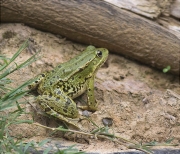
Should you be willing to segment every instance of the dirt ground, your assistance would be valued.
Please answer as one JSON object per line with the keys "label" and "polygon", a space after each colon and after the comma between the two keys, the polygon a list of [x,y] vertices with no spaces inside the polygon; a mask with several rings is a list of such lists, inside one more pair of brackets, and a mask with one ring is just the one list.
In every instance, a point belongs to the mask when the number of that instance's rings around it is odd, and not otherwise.
{"label": "dirt ground", "polygon": [[[119,55],[116,55],[110,52],[108,59],[104,65],[97,72],[95,83],[95,93],[98,104],[98,110],[90,115],[91,119],[99,126],[103,126],[102,119],[105,118],[111,118],[113,122],[111,129],[117,135],[136,142],[138,143],[155,141],[160,142],[164,142],[169,139],[174,139],[171,143],[180,144],[180,93],[179,78],[176,76],[165,74],[160,71],[127,59]],[[58,64],[67,61],[85,49],[87,45],[84,45],[72,42],[60,36],[56,36],[52,34],[39,31],[20,24],[0,24],[0,49],[1,55],[5,55],[10,58],[18,49],[27,38],[30,38],[30,44],[26,51],[25,51],[18,57],[17,62],[22,62],[31,56],[35,52],[40,51],[41,58],[29,66],[17,72],[10,76],[15,82],[16,86],[24,82],[42,72],[53,69]],[[21,125],[13,126],[11,134],[18,137],[24,138],[29,141],[31,140],[40,141],[46,138],[51,138],[51,144],[69,145],[76,144],[80,150],[88,152],[96,152],[105,153],[126,150],[125,146],[106,140],[99,140],[78,135],[72,138],[67,139],[68,137],[62,133],[52,133],[52,131],[46,129],[35,125],[25,124]],[[40,110],[34,101],[32,96],[27,98],[30,103],[26,104],[26,111],[32,113],[21,117],[25,119],[34,119],[34,121],[50,127],[57,127],[62,124],[59,120],[39,114]],[[79,124],[84,130],[89,131],[93,130],[95,127],[90,123],[83,120]],[[76,102],[86,102],[86,96],[85,94],[77,99]]]}

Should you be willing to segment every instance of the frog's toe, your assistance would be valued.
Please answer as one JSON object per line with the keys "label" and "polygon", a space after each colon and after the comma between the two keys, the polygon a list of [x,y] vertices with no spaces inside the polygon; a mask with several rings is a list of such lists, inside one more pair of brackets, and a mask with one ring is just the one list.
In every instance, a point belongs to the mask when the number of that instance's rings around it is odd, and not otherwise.
{"label": "frog's toe", "polygon": [[97,109],[98,108],[86,106],[78,106],[79,109],[90,111],[95,112]]}

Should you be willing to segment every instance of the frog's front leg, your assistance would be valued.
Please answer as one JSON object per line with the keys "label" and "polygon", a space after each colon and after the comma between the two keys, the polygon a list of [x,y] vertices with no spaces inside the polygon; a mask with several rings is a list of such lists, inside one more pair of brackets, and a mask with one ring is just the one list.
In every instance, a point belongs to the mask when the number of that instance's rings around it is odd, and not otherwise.
{"label": "frog's front leg", "polygon": [[46,77],[46,73],[43,73],[35,77],[35,81],[33,82],[29,85],[28,84],[28,88],[31,90],[33,90],[37,89],[38,86],[42,80]]}
{"label": "frog's front leg", "polygon": [[[76,103],[68,96],[63,93],[64,92],[58,89],[59,90],[55,90],[52,92],[44,92],[43,95],[41,95],[37,97],[37,101],[40,105],[44,112],[68,123],[80,129],[78,125],[75,123],[74,123],[72,118],[77,118],[78,116],[78,111],[76,105]],[[58,96],[57,94],[58,92]]]}
{"label": "frog's front leg", "polygon": [[94,76],[92,76],[92,77],[88,79],[86,85],[87,83],[87,106],[77,106],[80,108],[84,110],[95,111],[97,110],[98,103],[96,101],[94,93]]}

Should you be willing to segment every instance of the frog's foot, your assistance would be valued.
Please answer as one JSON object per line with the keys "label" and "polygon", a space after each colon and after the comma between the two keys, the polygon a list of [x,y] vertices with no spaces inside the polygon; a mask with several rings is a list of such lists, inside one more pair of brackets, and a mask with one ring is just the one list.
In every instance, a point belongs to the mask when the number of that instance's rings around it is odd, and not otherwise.
{"label": "frog's foot", "polygon": [[76,106],[79,108],[83,110],[88,110],[89,109],[88,106]]}
{"label": "frog's foot", "polygon": [[46,104],[42,103],[40,103],[41,108],[48,114],[53,116],[63,121],[64,121],[69,124],[81,130],[83,130],[79,127],[81,126],[77,126],[79,125],[74,122],[79,120],[77,118],[75,119],[69,118],[62,115],[58,113],[52,109]]}
{"label": "frog's foot", "polygon": [[94,112],[98,109],[95,107],[83,106],[78,106],[79,109],[80,107],[80,109]]}
{"label": "frog's foot", "polygon": [[78,119],[67,118],[62,115],[57,113],[58,112],[54,112],[53,110],[48,113],[49,114],[50,114],[59,119],[66,122],[67,123],[71,125],[80,130],[82,130],[82,128],[76,123],[80,120]]}

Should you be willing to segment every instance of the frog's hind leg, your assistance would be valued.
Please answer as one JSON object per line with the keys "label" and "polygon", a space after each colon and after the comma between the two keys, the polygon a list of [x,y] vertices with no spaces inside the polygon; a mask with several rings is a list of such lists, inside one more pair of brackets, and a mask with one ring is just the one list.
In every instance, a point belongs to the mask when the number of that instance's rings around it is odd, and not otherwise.
{"label": "frog's hind leg", "polygon": [[48,114],[53,116],[61,120],[66,122],[67,123],[72,125],[79,129],[81,128],[73,121],[77,120],[79,119],[73,119],[71,118],[76,118],[78,117],[78,113],[77,108],[75,103],[69,96],[65,95],[60,95],[56,96],[54,93],[55,96],[52,96],[54,95],[50,93],[46,93],[46,95],[41,95],[37,97],[37,101],[42,109],[42,110]]}
{"label": "frog's hind leg", "polygon": [[47,73],[43,73],[35,77],[35,81],[33,82],[29,85],[28,86],[29,89],[32,90],[37,89],[37,88],[39,84],[42,80],[43,79],[45,78],[46,74]]}
{"label": "frog's hind leg", "polygon": [[57,112],[50,108],[47,104],[41,103],[40,105],[43,110],[48,114],[53,116],[63,121],[64,121],[69,124],[79,129],[81,129],[77,124],[73,122],[73,119],[69,118],[67,118]]}

